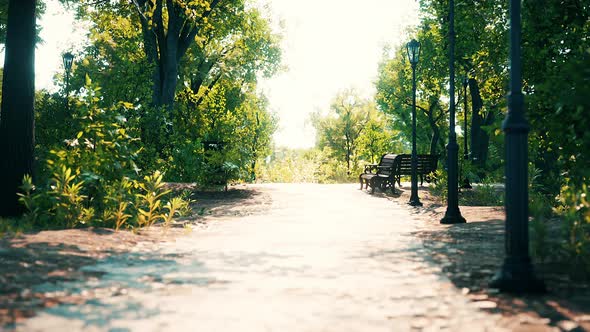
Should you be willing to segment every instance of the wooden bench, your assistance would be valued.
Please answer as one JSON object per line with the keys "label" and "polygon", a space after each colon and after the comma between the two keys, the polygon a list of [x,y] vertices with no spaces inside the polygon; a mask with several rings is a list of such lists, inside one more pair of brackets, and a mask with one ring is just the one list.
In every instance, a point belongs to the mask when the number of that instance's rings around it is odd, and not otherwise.
{"label": "wooden bench", "polygon": [[[374,193],[375,188],[379,187],[383,192],[390,186],[392,193],[395,191],[395,182],[401,185],[401,176],[411,175],[411,154],[384,154],[381,159],[379,164],[370,164],[366,166],[363,173],[358,176],[362,191],[364,185],[367,190],[371,186],[371,193]],[[434,180],[432,173],[437,170],[438,159],[438,155],[419,154],[417,157],[417,175],[420,175],[421,186],[424,181],[430,182]]]}
{"label": "wooden bench", "polygon": [[364,184],[366,189],[371,188],[371,193],[374,193],[375,189],[378,185],[383,192],[388,186],[392,186],[392,193],[395,185],[394,166],[397,155],[393,154],[384,154],[381,158],[379,164],[372,164],[366,165],[363,173],[359,175],[360,186],[362,191]]}
{"label": "wooden bench", "polygon": [[[420,185],[422,185],[425,179],[429,183],[434,180],[433,173],[437,170],[438,160],[438,155],[421,154],[417,154],[417,174],[420,178]],[[396,181],[400,186],[401,176],[411,176],[411,154],[399,154],[396,163],[394,172],[396,177]]]}

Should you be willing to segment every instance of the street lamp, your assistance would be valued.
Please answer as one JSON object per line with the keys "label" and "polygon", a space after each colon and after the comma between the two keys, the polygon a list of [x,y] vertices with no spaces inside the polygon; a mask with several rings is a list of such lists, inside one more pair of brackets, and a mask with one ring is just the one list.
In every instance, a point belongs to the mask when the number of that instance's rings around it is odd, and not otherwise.
{"label": "street lamp", "polygon": [[521,7],[520,0],[510,0],[510,91],[508,95],[508,111],[502,126],[505,136],[505,155],[506,159],[505,168],[505,208],[506,212],[505,233],[505,257],[502,267],[489,285],[504,292],[521,293],[540,293],[545,291],[545,286],[542,280],[538,279],[535,275],[529,254],[528,221],[528,145],[527,145],[529,125],[524,115],[524,97],[522,93],[521,60]]}
{"label": "street lamp", "polygon": [[466,221],[461,215],[458,204],[458,151],[459,149],[456,138],[455,125],[455,83],[454,56],[455,41],[454,18],[454,1],[450,0],[449,3],[449,63],[450,77],[449,84],[450,108],[449,112],[450,116],[449,123],[449,142],[447,146],[448,176],[448,191],[447,208],[444,218],[439,223],[446,224],[466,223]]}
{"label": "street lamp", "polygon": [[[464,126],[463,130],[464,134],[464,162],[463,160],[464,166],[468,162],[469,158],[468,143],[467,125],[468,121],[468,115],[467,88],[469,79],[466,75],[463,80],[464,100],[464,108],[463,106],[464,114]],[[461,188],[466,189],[471,189],[472,187],[467,176],[463,173],[464,179]]]}
{"label": "street lamp", "polygon": [[422,206],[418,195],[417,170],[416,134],[416,76],[415,72],[416,66],[419,60],[420,50],[420,43],[413,38],[406,46],[409,60],[412,68],[413,97],[412,112],[412,142],[411,165],[411,196],[408,204],[412,206]]}
{"label": "street lamp", "polygon": [[66,94],[67,94],[69,86],[69,78],[71,70],[74,57],[74,56],[71,52],[67,52],[63,54],[63,62],[66,73]]}

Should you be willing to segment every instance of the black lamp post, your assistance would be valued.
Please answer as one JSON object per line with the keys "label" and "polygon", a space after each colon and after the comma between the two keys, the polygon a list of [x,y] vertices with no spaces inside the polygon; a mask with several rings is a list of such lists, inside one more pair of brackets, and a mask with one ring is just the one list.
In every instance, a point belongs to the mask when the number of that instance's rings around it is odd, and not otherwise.
{"label": "black lamp post", "polygon": [[505,233],[505,258],[501,268],[492,281],[490,286],[504,292],[521,293],[539,293],[545,291],[544,282],[535,276],[529,253],[528,222],[528,145],[527,145],[529,126],[524,114],[524,97],[522,93],[521,60],[521,5],[520,0],[510,0],[510,91],[508,95],[508,111],[502,126],[505,136],[505,155],[506,159],[505,170],[505,208],[506,212]]}
{"label": "black lamp post", "polygon": [[413,97],[412,112],[412,142],[411,165],[411,196],[408,204],[412,206],[422,206],[418,195],[417,170],[417,162],[416,139],[416,73],[415,75],[416,66],[419,60],[420,50],[420,43],[413,38],[406,46],[409,60],[412,68]]}
{"label": "black lamp post", "polygon": [[71,70],[74,57],[74,56],[71,52],[67,52],[63,54],[63,63],[66,74],[66,95],[68,94],[69,90],[69,78]]}
{"label": "black lamp post", "polygon": [[450,62],[449,67],[450,71],[449,90],[450,101],[449,138],[449,142],[447,146],[448,176],[448,190],[447,209],[444,218],[439,221],[443,224],[448,224],[465,223],[466,221],[461,215],[458,204],[458,152],[459,148],[457,142],[455,128],[455,83],[454,56],[455,41],[454,18],[454,0],[449,0],[449,54]]}
{"label": "black lamp post", "polygon": [[[467,163],[469,159],[468,142],[467,126],[468,120],[468,115],[467,88],[469,80],[467,76],[463,79],[464,104],[463,108],[464,114],[464,129],[463,127],[464,137],[464,163]],[[463,174],[464,179],[461,188],[467,189],[471,189],[472,187],[467,176]]]}

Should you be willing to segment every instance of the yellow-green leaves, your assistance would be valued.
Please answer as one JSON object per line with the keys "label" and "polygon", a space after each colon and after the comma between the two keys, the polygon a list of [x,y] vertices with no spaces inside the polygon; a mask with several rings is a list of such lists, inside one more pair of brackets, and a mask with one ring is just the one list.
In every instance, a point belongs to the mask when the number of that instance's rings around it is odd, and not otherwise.
{"label": "yellow-green leaves", "polygon": [[[140,206],[138,209],[138,223],[140,227],[151,227],[158,219],[162,219],[166,220],[166,216],[161,213],[162,197],[170,192],[170,190],[166,190],[162,181],[163,176],[158,170],[154,174],[144,177],[144,181],[136,183],[142,192],[136,195],[138,199],[138,205]],[[170,216],[171,219],[174,216]]]}

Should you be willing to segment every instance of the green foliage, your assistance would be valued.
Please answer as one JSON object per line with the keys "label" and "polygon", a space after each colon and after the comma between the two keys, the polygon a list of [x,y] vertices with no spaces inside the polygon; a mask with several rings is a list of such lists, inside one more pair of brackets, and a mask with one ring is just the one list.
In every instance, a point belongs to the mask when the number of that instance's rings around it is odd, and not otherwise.
{"label": "green foliage", "polygon": [[[244,5],[244,0],[234,0],[218,5],[209,1],[139,1],[135,2],[102,2],[84,1],[74,5],[80,17],[91,22],[90,43],[79,55],[74,63],[70,87],[74,94],[85,93],[85,75],[90,75],[104,89],[97,106],[107,108],[121,100],[131,101],[135,107],[125,110],[126,125],[140,141],[142,153],[133,159],[137,167],[145,172],[163,171],[166,181],[192,182],[197,181],[203,185],[255,179],[256,162],[270,153],[270,140],[276,128],[276,119],[268,110],[268,101],[256,91],[258,78],[272,75],[279,70],[281,57],[280,36],[274,33],[266,9]],[[162,38],[154,38],[155,34],[179,41],[172,46],[177,48],[175,64],[170,64],[166,53],[175,51],[167,47],[158,47]],[[214,156],[206,155],[203,144],[206,140],[224,142],[224,149]],[[178,36],[169,34],[168,27],[182,29],[183,33]],[[58,123],[48,127],[61,129]]]}
{"label": "green foliage", "polygon": [[[590,69],[588,65],[590,57],[590,7],[587,1],[568,0],[560,1],[543,0],[539,1],[522,1],[522,35],[523,85],[526,115],[531,125],[528,148],[531,164],[529,168],[529,208],[532,219],[530,225],[532,237],[531,250],[536,257],[542,260],[554,255],[571,264],[583,267],[577,271],[588,276],[589,256],[587,191],[587,180],[590,176],[590,158],[588,153],[590,146],[589,117]],[[463,191],[462,203],[499,204],[501,195],[491,186],[492,181],[503,181],[504,137],[500,125],[507,107],[506,98],[508,83],[508,2],[484,0],[455,3],[455,29],[457,34],[456,45],[457,77],[468,76],[471,110],[469,138],[472,165],[463,165],[462,173],[473,183],[485,181],[470,191]],[[422,57],[418,69],[418,108],[447,99],[448,10],[448,3],[434,0],[420,0],[422,19],[414,35],[423,44]],[[409,78],[409,66],[405,60],[403,47],[399,47],[381,63],[377,85],[377,102],[383,110],[394,117],[394,126],[407,140],[410,130],[407,108],[410,85]],[[564,226],[564,238],[549,238],[553,216],[552,206]],[[421,117],[418,113],[418,147],[423,150],[427,143],[422,133],[425,128],[423,124],[433,119]],[[443,187],[439,191],[443,196],[446,185],[442,180]],[[557,249],[554,242],[561,243]]]}
{"label": "green foliage", "polygon": [[539,260],[542,261],[546,260],[553,248],[551,243],[549,243],[547,222],[551,214],[551,207],[553,203],[542,194],[536,191],[529,191],[529,211],[532,218],[529,224],[529,227],[531,235],[530,247],[532,255]]}
{"label": "green foliage", "polygon": [[203,172],[204,171],[202,166],[204,162],[203,144],[198,138],[192,139],[183,139],[179,138],[174,140],[175,144],[171,149],[169,161],[166,165],[166,179],[176,182],[193,182],[198,180]]}
{"label": "green foliage", "polygon": [[5,234],[12,235],[18,235],[22,233],[31,231],[34,229],[34,225],[22,218],[4,218],[0,217],[0,238]]}
{"label": "green foliage", "polygon": [[588,200],[590,189],[586,183],[580,185],[572,184],[568,184],[562,188],[559,198],[561,205],[555,210],[561,217],[563,221],[564,240],[562,244],[566,260],[570,265],[573,275],[579,278],[590,279],[590,200]]}
{"label": "green foliage", "polygon": [[440,199],[446,200],[448,196],[448,174],[442,170],[439,169],[434,172],[434,177],[435,181],[433,183],[430,187],[431,192],[436,195],[440,197],[442,198]]}
{"label": "green foliage", "polygon": [[49,197],[53,199],[52,207],[48,212],[53,215],[55,222],[69,228],[77,226],[78,224],[86,224],[93,216],[94,212],[93,208],[85,209],[83,203],[87,200],[88,196],[82,194],[83,185],[84,181],[77,179],[77,176],[72,174],[71,168],[66,168],[65,164],[61,166],[53,175],[48,193]]}
{"label": "green foliage", "polygon": [[529,193],[529,214],[532,218],[529,223],[529,227],[531,235],[530,247],[532,255],[540,261],[544,261],[549,257],[552,252],[558,252],[555,247],[555,242],[549,238],[549,234],[548,223],[553,214],[552,208],[556,203],[554,199],[546,194],[547,190],[543,187],[542,174],[541,170],[535,167],[533,163],[529,163],[528,175]]}
{"label": "green foliage", "polygon": [[390,152],[401,152],[401,142],[394,140],[395,132],[389,129],[385,116],[377,110],[375,104],[360,98],[352,89],[341,93],[334,98],[329,112],[325,114],[318,112],[311,115],[311,122],[316,131],[318,148],[322,150],[327,157],[321,166],[322,172],[330,181],[345,182],[356,181],[363,163],[370,163],[381,157],[382,154]]}
{"label": "green foliage", "polygon": [[264,182],[285,183],[345,183],[358,181],[358,175],[361,172],[360,168],[356,168],[349,174],[345,163],[333,158],[333,152],[328,148],[321,150],[316,148],[310,149],[297,149],[277,148],[267,160],[260,164],[258,172],[259,174],[258,181]]}
{"label": "green foliage", "polygon": [[319,183],[324,182],[324,178],[320,173],[320,168],[325,158],[320,150],[316,149],[304,150],[294,150],[283,148],[277,148],[267,160],[260,164],[258,172],[258,181],[264,182],[281,183]]}
{"label": "green foliage", "polygon": [[[444,140],[448,131],[444,129],[448,126],[446,121],[447,107],[443,101],[444,93],[447,82],[447,70],[448,63],[447,56],[440,46],[443,42],[440,28],[428,19],[421,24],[418,35],[421,45],[421,54],[420,61],[416,68],[416,90],[417,148],[419,153],[426,153],[437,154],[444,150]],[[412,118],[411,114],[413,103],[412,78],[412,68],[408,61],[405,45],[401,45],[385,53],[379,65],[378,78],[376,84],[377,91],[375,100],[380,109],[392,118],[391,127],[398,132],[400,137],[407,142],[405,152],[409,151],[409,144],[412,138]]]}
{"label": "green foliage", "polygon": [[[527,109],[532,126],[531,147],[535,154],[535,164],[543,173],[543,182],[546,190],[555,196],[565,184],[564,179],[569,178],[574,183],[579,183],[590,176],[590,158],[586,152],[590,149],[590,134],[587,129],[590,124],[588,113],[590,109],[590,102],[587,97],[590,91],[590,69],[588,65],[590,57],[590,41],[587,37],[590,32],[590,6],[585,1],[568,1],[558,2],[542,0],[536,4],[526,0],[523,4],[523,72],[525,85]],[[561,181],[554,180],[561,177]]]}
{"label": "green foliage", "polygon": [[474,189],[463,191],[460,200],[460,204],[464,205],[475,206],[502,206],[504,202],[504,197],[502,188],[498,188],[497,183],[490,182],[492,181],[486,179],[482,183],[473,184]]}
{"label": "green foliage", "polygon": [[[500,188],[498,188],[497,183],[492,182],[490,179],[486,179],[477,183],[471,182],[473,188],[469,189],[461,190],[459,197],[459,204],[469,206],[499,206],[503,205],[503,194]],[[448,198],[448,173],[442,170],[437,170],[434,175],[435,181],[430,187],[431,192],[445,200]]]}
{"label": "green foliage", "polygon": [[180,197],[174,197],[164,205],[164,208],[167,212],[163,216],[164,227],[168,227],[172,221],[176,216],[182,216],[186,214],[190,209],[190,199],[185,199],[179,196]]}
{"label": "green foliage", "polygon": [[35,186],[30,175],[25,175],[23,182],[21,186],[22,193],[18,193],[19,200],[25,207],[27,211],[22,217],[22,219],[31,224],[35,224],[38,220],[41,212],[35,201],[38,196],[32,196],[35,189]]}
{"label": "green foliage", "polygon": [[362,171],[360,161],[356,163],[349,169],[346,164],[332,157],[334,152],[329,152],[331,149],[324,149],[323,154],[326,156],[319,166],[318,176],[318,182],[323,183],[343,183],[358,182],[358,176]]}
{"label": "green foliage", "polygon": [[134,195],[135,185],[134,181],[124,176],[121,180],[113,180],[112,184],[104,187],[105,193],[104,192],[105,205],[104,210],[102,213],[102,224],[113,227],[117,230],[125,226],[131,226],[134,215],[132,210],[134,199]]}
{"label": "green foliage", "polygon": [[[47,228],[62,227],[75,227],[90,225],[115,228],[148,227],[160,220],[169,222],[183,205],[180,197],[170,204],[166,199],[169,191],[164,189],[163,175],[157,171],[143,177],[136,163],[142,150],[139,145],[138,130],[130,125],[126,118],[127,114],[133,114],[136,108],[128,103],[118,103],[112,107],[100,107],[100,89],[92,84],[88,78],[84,96],[71,105],[70,109],[72,113],[70,125],[75,136],[64,140],[61,144],[55,138],[40,142],[39,148],[47,159],[41,161],[43,166],[39,176],[40,187],[36,189],[30,177],[24,177],[20,200],[27,210],[24,219],[39,227]],[[39,114],[44,114],[48,110],[40,110]],[[62,136],[68,132],[59,132]],[[40,119],[47,119],[41,115]]]}
{"label": "green foliage", "polygon": [[169,190],[165,190],[162,181],[163,175],[157,171],[152,175],[144,176],[144,181],[137,184],[141,192],[136,194],[137,199],[138,223],[139,227],[151,227],[160,217],[166,221],[168,218],[160,212],[162,207],[162,197],[170,192]]}
{"label": "green foliage", "polygon": [[[8,14],[8,10],[9,0],[0,0],[0,46],[3,50],[6,39],[6,33]],[[44,2],[40,1],[36,1],[36,7],[35,14],[38,20],[45,12],[46,7]],[[40,28],[38,25],[37,30],[37,35],[39,34]],[[39,37],[36,38],[40,41]]]}
{"label": "green foliage", "polygon": [[480,179],[477,173],[477,168],[470,162],[463,159],[459,161],[459,177],[460,179],[464,179],[464,178],[468,179],[470,183],[476,183],[481,181],[483,179]]}

